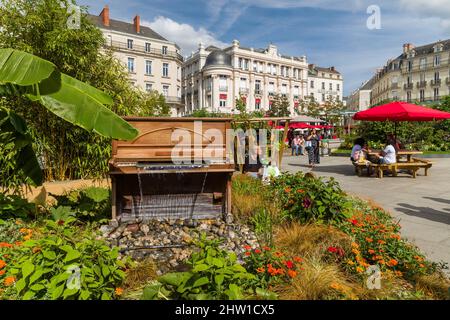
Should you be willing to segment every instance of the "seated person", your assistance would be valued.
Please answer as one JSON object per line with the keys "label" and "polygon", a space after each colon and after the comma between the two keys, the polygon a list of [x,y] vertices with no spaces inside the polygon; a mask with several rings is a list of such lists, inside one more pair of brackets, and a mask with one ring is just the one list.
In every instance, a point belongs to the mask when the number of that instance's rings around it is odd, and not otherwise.
{"label": "seated person", "polygon": [[392,133],[388,133],[387,136],[387,140],[391,139],[394,142],[393,146],[397,153],[401,148],[402,150],[403,146],[399,139]]}
{"label": "seated person", "polygon": [[358,162],[360,159],[360,157],[363,153],[364,146],[366,145],[365,140],[362,138],[358,138],[354,141],[354,145],[351,152],[351,156],[350,158],[352,162]]}
{"label": "seated person", "polygon": [[384,150],[381,152],[379,157],[377,157],[377,163],[380,164],[391,164],[396,163],[396,150],[394,146],[396,142],[395,141],[395,140],[391,138],[387,140],[387,144]]}

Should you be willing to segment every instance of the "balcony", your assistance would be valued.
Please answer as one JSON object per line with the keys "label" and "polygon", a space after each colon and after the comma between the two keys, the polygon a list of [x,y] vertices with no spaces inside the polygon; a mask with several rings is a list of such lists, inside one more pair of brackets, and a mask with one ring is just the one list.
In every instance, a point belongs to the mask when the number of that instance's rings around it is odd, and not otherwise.
{"label": "balcony", "polygon": [[133,44],[131,50],[126,42],[115,41],[111,41],[111,42],[106,44],[106,47],[110,47],[116,50],[120,51],[133,52],[144,53],[150,55],[157,56],[163,58],[171,58],[179,60],[181,63],[184,57],[175,51],[167,50],[164,53],[162,49],[150,48],[146,51],[146,47],[141,45]]}
{"label": "balcony", "polygon": [[263,92],[262,89],[255,88],[255,91],[254,91],[256,95],[262,95]]}
{"label": "balcony", "polygon": [[165,96],[166,103],[173,104],[180,104],[181,102],[181,97],[171,96]]}
{"label": "balcony", "polygon": [[247,88],[239,88],[239,93],[242,94],[248,94],[249,93],[249,89]]}
{"label": "balcony", "polygon": [[433,79],[435,80],[431,80],[431,86],[440,86],[441,84],[441,79]]}
{"label": "balcony", "polygon": [[223,92],[227,92],[228,90],[228,86],[219,86],[219,91]]}
{"label": "balcony", "polygon": [[427,85],[427,81],[421,81],[417,82],[417,88],[425,88]]}
{"label": "balcony", "polygon": [[414,88],[413,87],[413,83],[406,83],[405,85],[404,83],[404,89],[406,90]]}
{"label": "balcony", "polygon": [[274,96],[275,94],[273,91],[272,92],[268,92],[268,96]]}

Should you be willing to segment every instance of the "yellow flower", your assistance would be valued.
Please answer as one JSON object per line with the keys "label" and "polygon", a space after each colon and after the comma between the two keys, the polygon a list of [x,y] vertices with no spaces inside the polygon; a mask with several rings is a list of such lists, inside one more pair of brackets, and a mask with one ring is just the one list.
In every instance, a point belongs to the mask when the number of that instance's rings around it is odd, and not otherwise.
{"label": "yellow flower", "polygon": [[364,269],[363,268],[358,266],[356,269],[357,272],[359,273],[363,273],[364,271]]}
{"label": "yellow flower", "polygon": [[354,262],[350,260],[349,261],[348,259],[347,264],[352,265],[354,265]]}
{"label": "yellow flower", "polygon": [[121,296],[123,293],[123,289],[119,287],[115,289],[115,293],[117,296]]}

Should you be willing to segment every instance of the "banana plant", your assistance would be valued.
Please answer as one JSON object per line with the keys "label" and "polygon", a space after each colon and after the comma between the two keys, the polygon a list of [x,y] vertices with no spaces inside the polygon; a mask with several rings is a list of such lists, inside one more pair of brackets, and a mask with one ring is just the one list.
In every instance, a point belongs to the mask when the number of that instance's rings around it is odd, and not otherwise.
{"label": "banana plant", "polygon": [[[110,110],[105,106],[113,104],[112,98],[105,93],[91,86],[65,74],[60,72],[53,63],[28,53],[12,49],[0,49],[0,96],[22,95],[32,101],[39,102],[50,111],[59,117],[90,132],[94,132],[103,136],[121,140],[133,140],[139,132],[134,127]],[[23,173],[36,172],[37,167],[31,165],[37,165],[37,161],[33,161],[24,165],[30,166]],[[38,185],[42,183],[42,179],[35,174],[32,180]],[[7,113],[8,120],[20,118],[17,114]],[[14,125],[8,125],[8,130],[16,130],[21,134]],[[30,147],[26,147],[26,151],[30,152]],[[3,119],[7,118],[5,113]]]}

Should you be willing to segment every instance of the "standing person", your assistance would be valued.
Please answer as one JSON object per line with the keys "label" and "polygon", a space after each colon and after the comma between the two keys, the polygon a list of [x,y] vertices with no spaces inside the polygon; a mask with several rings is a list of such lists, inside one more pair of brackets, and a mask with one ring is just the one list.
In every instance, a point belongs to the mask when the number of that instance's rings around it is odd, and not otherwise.
{"label": "standing person", "polygon": [[294,155],[294,151],[296,156],[300,155],[299,154],[300,144],[299,136],[297,135],[295,135],[294,139],[292,141],[292,145],[291,149],[292,149],[291,155]]}
{"label": "standing person", "polygon": [[320,138],[318,134],[317,133],[316,129],[312,129],[308,137],[307,136],[307,141],[311,141],[311,146],[308,152],[309,162],[310,167],[313,168],[316,164],[320,164],[319,147],[320,149]]}
{"label": "standing person", "polygon": [[304,155],[305,140],[302,134],[300,134],[299,137],[299,147],[300,155]]}

